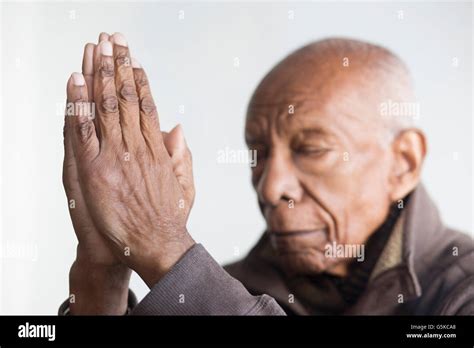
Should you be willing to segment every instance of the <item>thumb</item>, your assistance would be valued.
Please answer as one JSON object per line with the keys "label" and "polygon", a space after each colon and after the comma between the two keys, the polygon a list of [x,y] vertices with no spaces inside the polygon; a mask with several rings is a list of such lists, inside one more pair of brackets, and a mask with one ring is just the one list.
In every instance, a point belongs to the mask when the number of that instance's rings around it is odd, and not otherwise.
{"label": "thumb", "polygon": [[180,157],[183,156],[187,146],[182,129],[181,124],[176,125],[171,131],[164,136],[164,142],[169,154],[172,158],[178,156]]}
{"label": "thumb", "polygon": [[192,167],[192,158],[191,153],[187,145],[181,125],[179,124],[171,130],[164,138],[164,144],[171,158],[174,173],[184,192],[189,205],[191,206],[194,200],[195,192]]}

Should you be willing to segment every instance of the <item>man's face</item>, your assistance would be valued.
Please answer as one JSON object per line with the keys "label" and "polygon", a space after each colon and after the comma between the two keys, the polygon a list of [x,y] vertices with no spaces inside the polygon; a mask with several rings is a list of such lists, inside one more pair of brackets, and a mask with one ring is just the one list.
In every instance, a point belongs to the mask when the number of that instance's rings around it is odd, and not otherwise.
{"label": "man's face", "polygon": [[283,77],[281,84],[272,82],[260,88],[249,109],[246,126],[246,140],[250,149],[256,149],[258,161],[252,172],[252,179],[267,225],[267,231],[285,269],[292,273],[313,274],[325,271],[338,274],[344,274],[345,265],[352,260],[325,257],[325,247],[328,243],[347,244],[364,244],[368,238],[385,220],[391,203],[388,192],[389,176],[392,160],[389,141],[383,138],[388,133],[376,115],[380,100],[358,86],[361,77],[353,74],[346,77],[335,72],[331,77],[301,82],[305,89]]}

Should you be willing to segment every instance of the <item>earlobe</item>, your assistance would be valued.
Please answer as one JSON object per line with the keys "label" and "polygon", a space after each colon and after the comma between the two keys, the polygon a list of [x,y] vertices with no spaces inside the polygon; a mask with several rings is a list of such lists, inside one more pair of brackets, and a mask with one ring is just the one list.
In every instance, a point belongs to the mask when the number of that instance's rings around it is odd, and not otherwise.
{"label": "earlobe", "polygon": [[392,147],[394,154],[394,163],[393,174],[391,179],[392,185],[392,192],[391,194],[392,202],[403,198],[417,186],[420,180],[423,162],[426,155],[426,138],[421,130],[415,129],[407,129],[399,133],[393,142]]}

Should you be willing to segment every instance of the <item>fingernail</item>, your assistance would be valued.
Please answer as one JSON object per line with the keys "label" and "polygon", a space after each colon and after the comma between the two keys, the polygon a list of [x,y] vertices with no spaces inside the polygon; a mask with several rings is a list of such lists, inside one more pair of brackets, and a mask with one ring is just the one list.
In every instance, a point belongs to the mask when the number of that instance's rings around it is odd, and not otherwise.
{"label": "fingernail", "polygon": [[112,56],[113,54],[113,47],[111,42],[109,41],[102,41],[100,44],[100,51],[102,55],[108,56]]}
{"label": "fingernail", "polygon": [[102,32],[101,34],[100,32],[99,38],[99,42],[101,42],[109,39],[109,34],[108,34],[104,32]]}
{"label": "fingernail", "polygon": [[142,67],[140,63],[136,59],[132,57],[131,62],[132,60],[132,67],[135,68],[140,68]]}
{"label": "fingernail", "polygon": [[82,74],[80,73],[73,73],[72,76],[73,84],[76,86],[84,86],[85,84],[85,80]]}
{"label": "fingernail", "polygon": [[126,47],[128,46],[127,42],[124,35],[120,33],[114,33],[113,36],[113,42],[118,45]]}

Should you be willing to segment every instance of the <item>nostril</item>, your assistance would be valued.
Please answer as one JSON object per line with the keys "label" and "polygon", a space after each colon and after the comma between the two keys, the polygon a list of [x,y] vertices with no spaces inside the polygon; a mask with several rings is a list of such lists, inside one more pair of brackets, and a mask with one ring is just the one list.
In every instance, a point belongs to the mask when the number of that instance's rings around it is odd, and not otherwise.
{"label": "nostril", "polygon": [[281,199],[287,202],[293,201],[293,199],[286,195],[284,195],[280,198],[283,198]]}
{"label": "nostril", "polygon": [[258,181],[257,190],[261,201],[269,205],[274,206],[278,205],[283,200],[286,202],[294,204],[294,202],[299,201],[303,191],[299,180],[296,173],[290,163],[279,160],[273,157],[268,159]]}

